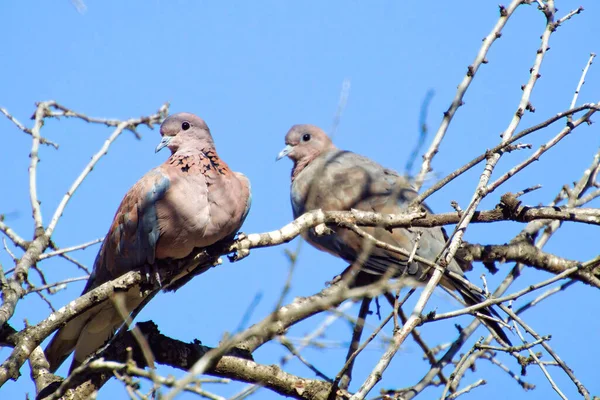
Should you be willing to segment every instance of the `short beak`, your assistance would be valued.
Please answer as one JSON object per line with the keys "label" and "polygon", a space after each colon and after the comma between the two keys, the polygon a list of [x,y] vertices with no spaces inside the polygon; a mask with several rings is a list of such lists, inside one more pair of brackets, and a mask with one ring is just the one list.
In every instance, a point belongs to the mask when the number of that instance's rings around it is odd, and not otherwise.
{"label": "short beak", "polygon": [[288,155],[293,149],[293,148],[290,144],[286,145],[284,149],[280,152],[276,158],[276,161],[278,161],[282,158]]}
{"label": "short beak", "polygon": [[163,136],[160,142],[156,148],[155,150],[156,154],[158,152],[165,147],[167,147],[172,139],[174,137],[172,136]]}

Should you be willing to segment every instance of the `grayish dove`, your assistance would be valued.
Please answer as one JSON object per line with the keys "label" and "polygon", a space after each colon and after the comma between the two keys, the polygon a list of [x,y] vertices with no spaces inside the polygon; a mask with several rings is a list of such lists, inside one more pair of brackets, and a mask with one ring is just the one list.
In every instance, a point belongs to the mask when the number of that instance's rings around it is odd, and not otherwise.
{"label": "grayish dove", "polygon": [[[347,211],[352,209],[389,214],[401,213],[417,195],[410,183],[396,172],[358,154],[338,149],[321,129],[312,125],[294,125],[285,136],[285,147],[278,155],[277,160],[287,156],[294,162],[291,177],[291,202],[295,219],[307,211],[319,209],[326,211]],[[445,246],[446,236],[442,227],[424,228],[396,228],[391,231],[375,227],[363,227],[365,231],[380,240],[410,252],[414,248],[417,231],[423,232],[415,254],[433,262]],[[361,267],[366,272],[379,275],[387,273],[394,277],[410,278],[418,282],[427,282],[433,270],[416,261],[407,264],[408,257],[374,246]],[[365,240],[351,230],[341,227],[331,227],[333,234],[317,235],[312,228],[304,234],[305,239],[316,248],[339,257],[352,264],[358,259]],[[445,274],[440,284],[460,294],[469,306],[484,301],[482,295],[472,290],[462,281]],[[446,268],[462,277],[464,272],[472,269],[472,265],[456,256]],[[509,345],[509,339],[497,322],[486,318],[481,318],[482,322]],[[492,308],[479,310],[487,316],[497,315]],[[390,268],[394,269],[393,273],[388,272]]]}

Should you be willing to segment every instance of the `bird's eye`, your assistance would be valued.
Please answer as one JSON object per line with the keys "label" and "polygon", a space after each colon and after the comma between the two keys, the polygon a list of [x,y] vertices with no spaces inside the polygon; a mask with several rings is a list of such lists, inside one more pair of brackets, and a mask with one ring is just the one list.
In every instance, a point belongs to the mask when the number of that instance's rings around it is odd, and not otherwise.
{"label": "bird's eye", "polygon": [[311,139],[311,135],[309,134],[304,134],[302,137],[302,141],[304,141],[305,142],[310,140]]}
{"label": "bird's eye", "polygon": [[182,124],[182,129],[184,130],[188,130],[190,127],[190,123],[186,121],[185,120]]}

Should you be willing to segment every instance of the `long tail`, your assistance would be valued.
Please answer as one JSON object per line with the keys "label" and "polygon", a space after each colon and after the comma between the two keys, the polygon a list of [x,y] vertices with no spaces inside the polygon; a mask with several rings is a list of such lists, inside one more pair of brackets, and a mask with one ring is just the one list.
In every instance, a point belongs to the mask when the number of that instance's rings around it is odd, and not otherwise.
{"label": "long tail", "polygon": [[[449,277],[452,285],[458,291],[465,301],[468,306],[475,305],[485,301],[485,298],[479,293],[471,289],[463,282],[459,279]],[[512,344],[505,332],[499,323],[491,319],[485,318],[479,318],[480,320],[495,336],[503,341],[505,345],[512,346]],[[498,313],[492,307],[486,307],[478,310],[479,313],[491,318],[502,319]]]}
{"label": "long tail", "polygon": [[[75,368],[85,361],[87,357],[95,352],[105,344],[114,334],[119,327],[124,323],[123,318],[109,299],[98,304],[71,320],[57,332],[45,350],[46,357],[49,362],[51,372],[55,372],[69,355],[74,351],[75,355],[69,373]],[[128,315],[142,304],[144,298],[140,294],[139,287],[133,287],[121,298],[123,311]]]}
{"label": "long tail", "polygon": [[84,312],[68,322],[56,332],[44,352],[49,364],[49,368],[50,372],[54,373],[75,349],[79,337],[86,323],[97,311],[95,307]]}

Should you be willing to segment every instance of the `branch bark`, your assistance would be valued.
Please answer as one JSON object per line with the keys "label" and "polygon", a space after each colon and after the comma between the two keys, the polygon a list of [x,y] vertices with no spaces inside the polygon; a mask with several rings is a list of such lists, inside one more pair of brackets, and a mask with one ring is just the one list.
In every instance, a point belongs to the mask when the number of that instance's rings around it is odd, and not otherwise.
{"label": "branch bark", "polygon": [[[55,383],[42,392],[40,398],[51,400],[62,398],[66,400],[84,398],[99,390],[113,375],[115,371],[125,374],[142,375],[136,369],[147,367],[144,355],[131,331],[128,331],[106,349],[99,358],[75,371],[66,381]],[[314,400],[325,400],[332,384],[319,380],[302,378],[285,372],[275,365],[262,365],[254,362],[250,353],[234,347],[231,352],[217,360],[207,369],[206,374],[214,376],[229,378],[244,382],[258,384],[284,396],[297,399]],[[197,340],[191,343],[187,343],[162,335],[152,321],[138,323],[137,325],[150,347],[157,363],[186,371],[209,352],[214,349],[203,345]],[[135,366],[131,364],[131,360],[135,361]]]}

